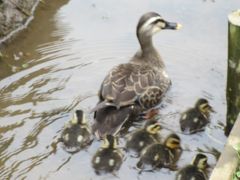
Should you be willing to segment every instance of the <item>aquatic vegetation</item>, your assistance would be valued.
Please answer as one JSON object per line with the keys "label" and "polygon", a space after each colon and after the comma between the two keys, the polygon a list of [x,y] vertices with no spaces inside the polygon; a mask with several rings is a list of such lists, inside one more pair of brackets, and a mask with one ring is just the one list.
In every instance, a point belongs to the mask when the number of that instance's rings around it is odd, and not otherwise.
{"label": "aquatic vegetation", "polygon": [[232,180],[239,180],[240,178],[240,143],[238,144],[233,148],[235,149],[238,156],[239,164],[237,168],[236,169],[235,173],[233,175]]}

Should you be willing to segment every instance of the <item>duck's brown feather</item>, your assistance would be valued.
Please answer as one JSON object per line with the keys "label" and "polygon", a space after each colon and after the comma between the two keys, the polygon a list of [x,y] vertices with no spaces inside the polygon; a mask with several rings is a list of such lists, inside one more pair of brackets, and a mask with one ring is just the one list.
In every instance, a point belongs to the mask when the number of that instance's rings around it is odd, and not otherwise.
{"label": "duck's brown feather", "polygon": [[165,73],[158,70],[160,69],[155,69],[148,65],[141,65],[129,63],[126,64],[122,64],[118,66],[111,70],[104,80],[100,92],[100,96],[107,102],[113,103],[116,107],[120,107],[129,105],[134,104],[139,97],[150,88],[154,86],[159,87],[162,94],[158,95],[161,96],[165,93],[171,81],[163,74]]}

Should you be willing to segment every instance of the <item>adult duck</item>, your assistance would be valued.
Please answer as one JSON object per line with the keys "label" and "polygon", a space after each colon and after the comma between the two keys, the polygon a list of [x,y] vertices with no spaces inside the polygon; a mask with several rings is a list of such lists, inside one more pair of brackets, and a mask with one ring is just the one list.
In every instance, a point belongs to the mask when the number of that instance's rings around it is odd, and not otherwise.
{"label": "adult duck", "polygon": [[121,128],[124,123],[135,118],[139,113],[153,108],[160,103],[161,99],[168,89],[171,83],[171,82],[165,70],[165,65],[158,52],[155,48],[152,42],[152,36],[158,32],[165,29],[170,29],[174,30],[179,29],[182,25],[165,21],[158,13],[153,12],[149,12],[141,16],[137,26],[136,32],[141,48],[131,59],[129,63],[121,64],[113,68],[107,75],[102,83],[99,93],[99,102],[93,110],[95,113],[95,122],[93,126],[93,130],[98,137],[102,137],[108,134],[116,134]]}

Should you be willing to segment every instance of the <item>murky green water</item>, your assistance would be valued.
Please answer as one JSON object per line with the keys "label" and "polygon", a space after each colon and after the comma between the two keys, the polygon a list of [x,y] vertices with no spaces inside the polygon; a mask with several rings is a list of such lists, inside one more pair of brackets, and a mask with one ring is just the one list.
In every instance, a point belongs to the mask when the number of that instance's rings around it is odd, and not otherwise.
{"label": "murky green water", "polygon": [[[178,166],[189,163],[198,147],[208,152],[207,147],[222,150],[225,140],[222,124],[225,123],[225,116],[226,110],[225,97],[227,46],[227,14],[240,6],[239,0],[218,0],[214,1],[188,0],[171,0],[153,1],[125,0],[119,1],[107,0],[103,1],[91,0],[87,1],[79,0],[55,0],[41,6],[36,21],[10,45],[3,50],[5,57],[0,63],[0,175],[1,179],[74,179],[113,179],[112,175],[96,176],[89,162],[100,143],[95,141],[87,150],[71,155],[65,152],[60,145],[54,143],[57,139],[65,121],[69,119],[74,109],[80,108],[88,113],[97,101],[96,93],[105,74],[115,65],[126,62],[136,51],[139,47],[135,34],[135,26],[140,16],[147,11],[155,11],[160,13],[165,19],[182,23],[184,28],[179,31],[164,31],[155,36],[154,41],[164,60],[173,83],[172,87],[163,103],[161,123],[174,131],[180,131],[178,121],[180,112],[193,105],[199,97],[207,97],[217,113],[213,114],[211,124],[205,132],[190,136],[181,135],[184,149],[190,148],[190,152],[184,152]],[[140,177],[133,168],[137,160],[126,155],[126,159],[118,175],[122,179],[174,179],[174,172],[165,169],[154,173],[143,173]],[[217,160],[209,153],[210,165],[214,166]],[[171,132],[164,130],[160,133],[165,136]],[[90,120],[93,115],[89,115]]]}

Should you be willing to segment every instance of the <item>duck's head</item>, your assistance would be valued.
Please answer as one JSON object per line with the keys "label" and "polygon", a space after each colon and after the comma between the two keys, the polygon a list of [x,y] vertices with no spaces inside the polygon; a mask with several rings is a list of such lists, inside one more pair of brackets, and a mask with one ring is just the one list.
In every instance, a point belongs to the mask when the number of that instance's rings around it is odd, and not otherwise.
{"label": "duck's head", "polygon": [[200,99],[196,102],[195,108],[196,106],[197,110],[198,108],[200,112],[204,114],[209,114],[211,112],[215,112],[212,107],[211,105],[210,107],[208,100],[207,100],[203,98],[202,98]]}
{"label": "duck's head", "polygon": [[156,120],[147,120],[146,124],[144,125],[146,126],[144,126],[148,133],[153,134],[157,134],[161,128],[161,127],[158,121]]}
{"label": "duck's head", "polygon": [[164,143],[165,146],[171,149],[181,149],[181,141],[179,136],[175,134],[170,134],[166,139]]}
{"label": "duck's head", "polygon": [[209,167],[208,163],[207,162],[208,159],[206,155],[200,153],[198,154],[197,154],[193,160],[192,164],[202,170],[204,170]]}
{"label": "duck's head", "polygon": [[163,19],[158,13],[154,12],[148,12],[141,16],[141,17],[138,23],[137,28],[137,35],[138,37],[143,36],[151,36],[162,30],[166,29],[170,29],[175,30],[179,29],[182,27],[181,25],[177,23],[169,22]]}
{"label": "duck's head", "polygon": [[71,121],[72,124],[78,124],[82,125],[87,123],[87,121],[85,117],[85,115],[83,111],[84,110],[76,110],[74,113],[73,117]]}
{"label": "duck's head", "polygon": [[118,144],[117,138],[112,135],[106,135],[104,139],[103,143],[101,147],[104,148],[108,148],[113,149],[117,148],[117,144]]}

